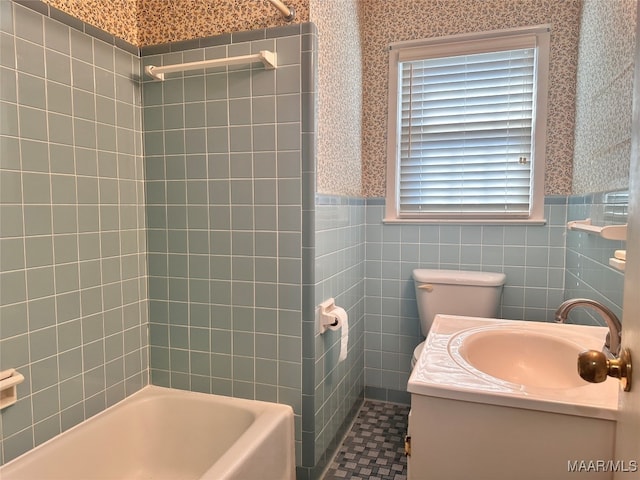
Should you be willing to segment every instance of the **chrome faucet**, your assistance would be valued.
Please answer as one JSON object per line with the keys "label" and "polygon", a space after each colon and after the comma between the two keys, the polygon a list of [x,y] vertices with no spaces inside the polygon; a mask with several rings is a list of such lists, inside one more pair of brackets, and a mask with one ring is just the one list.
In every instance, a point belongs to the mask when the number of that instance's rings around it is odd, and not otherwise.
{"label": "chrome faucet", "polygon": [[618,318],[610,309],[598,302],[593,300],[581,298],[577,298],[563,302],[556,311],[555,318],[556,322],[561,323],[565,322],[570,311],[574,308],[580,306],[585,307],[589,307],[598,312],[605,321],[609,329],[609,332],[606,337],[603,350],[617,358],[620,354],[621,342],[621,334],[622,326]]}

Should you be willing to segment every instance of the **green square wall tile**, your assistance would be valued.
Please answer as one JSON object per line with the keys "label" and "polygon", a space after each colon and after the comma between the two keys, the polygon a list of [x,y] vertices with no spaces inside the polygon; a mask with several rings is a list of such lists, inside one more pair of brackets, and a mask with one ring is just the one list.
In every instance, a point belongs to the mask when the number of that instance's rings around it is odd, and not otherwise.
{"label": "green square wall tile", "polygon": [[49,140],[52,142],[65,145],[73,145],[73,122],[72,117],[65,115],[61,115],[54,113],[48,113],[49,131]]}
{"label": "green square wall tile", "polygon": [[35,108],[44,109],[46,105],[45,80],[42,78],[18,72],[18,101],[23,105],[31,106]]}
{"label": "green square wall tile", "polygon": [[81,32],[71,28],[70,33],[71,56],[88,63],[93,63],[93,39]]}
{"label": "green square wall tile", "polygon": [[25,267],[24,244],[24,238],[9,238],[7,239],[0,239],[0,271],[4,272],[14,270],[22,269]]}
{"label": "green square wall tile", "polygon": [[29,334],[30,358],[30,362],[36,362],[45,358],[55,355],[57,349],[56,336],[56,329],[54,325],[49,327],[34,331]]}
{"label": "green square wall tile", "polygon": [[[253,150],[257,152],[264,151],[274,151],[276,148],[276,129],[274,125],[257,125],[252,128],[253,136]],[[278,145],[279,149],[280,145]]]}
{"label": "green square wall tile", "polygon": [[16,62],[18,70],[27,73],[37,76],[43,77],[45,72],[44,50],[42,47],[31,42],[16,38],[15,42],[16,54]]}
{"label": "green square wall tile", "polygon": [[36,267],[49,265],[53,265],[53,242],[51,236],[38,236],[36,237],[29,237],[25,238],[25,245],[26,267]]}
{"label": "green square wall tile", "polygon": [[6,305],[21,302],[26,300],[26,290],[25,275],[24,271],[14,271],[12,272],[0,272],[0,305]]}
{"label": "green square wall tile", "polygon": [[272,96],[266,96],[262,97],[255,97],[251,99],[252,122],[255,124],[270,123],[274,123],[276,120],[276,97]]}
{"label": "green square wall tile", "polygon": [[229,125],[251,125],[251,100],[248,98],[240,98],[238,99],[230,99],[228,104],[229,114]]}
{"label": "green square wall tile", "polygon": [[48,205],[25,205],[24,210],[24,230],[26,235],[44,235],[51,234],[52,228],[51,223],[51,207]]}
{"label": "green square wall tile", "polygon": [[95,65],[106,70],[113,71],[114,69],[114,48],[110,45],[96,39],[94,39],[93,45],[93,49],[94,61]]}
{"label": "green square wall tile", "polygon": [[299,122],[301,114],[300,99],[300,95],[296,94],[289,95],[277,95],[277,122]]}
{"label": "green square wall tile", "polygon": [[254,369],[254,362],[253,358],[249,357],[245,357],[233,355],[233,376],[234,380],[250,382],[254,381],[255,374]]}
{"label": "green square wall tile", "polygon": [[[20,132],[21,138],[43,141],[48,141],[47,120],[46,112],[43,110],[23,106],[19,106],[20,126]],[[3,120],[3,131],[7,126],[11,126],[11,116],[7,119]],[[9,114],[11,110],[4,110]],[[3,104],[3,109],[5,108]],[[6,133],[11,133],[10,131]]]}

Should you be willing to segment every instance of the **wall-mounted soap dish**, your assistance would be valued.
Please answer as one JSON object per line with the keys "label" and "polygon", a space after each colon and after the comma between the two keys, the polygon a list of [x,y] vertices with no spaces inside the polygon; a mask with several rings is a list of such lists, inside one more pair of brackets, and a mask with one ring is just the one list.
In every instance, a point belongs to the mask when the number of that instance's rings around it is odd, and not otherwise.
{"label": "wall-mounted soap dish", "polygon": [[16,371],[15,369],[9,369],[0,372],[0,410],[17,402],[17,385],[24,381],[24,376]]}

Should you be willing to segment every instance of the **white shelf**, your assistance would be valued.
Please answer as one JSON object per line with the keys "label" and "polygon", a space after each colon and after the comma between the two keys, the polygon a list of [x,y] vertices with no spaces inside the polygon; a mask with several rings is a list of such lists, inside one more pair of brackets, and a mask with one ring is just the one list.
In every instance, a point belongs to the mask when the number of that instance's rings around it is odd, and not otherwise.
{"label": "white shelf", "polygon": [[591,224],[591,219],[586,219],[584,220],[572,221],[568,222],[567,226],[569,230],[581,231],[597,235],[605,239],[626,241],[626,236],[627,224],[617,225],[596,226]]}

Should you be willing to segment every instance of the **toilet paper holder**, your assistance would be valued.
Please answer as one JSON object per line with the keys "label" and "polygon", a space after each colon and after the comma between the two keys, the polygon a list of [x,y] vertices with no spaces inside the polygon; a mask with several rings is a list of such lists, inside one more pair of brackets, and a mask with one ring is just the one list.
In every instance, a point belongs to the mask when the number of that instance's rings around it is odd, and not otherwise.
{"label": "toilet paper holder", "polygon": [[336,326],[338,323],[338,319],[336,314],[332,312],[336,307],[334,298],[329,298],[319,304],[318,309],[319,307],[318,317],[320,332],[322,334],[327,330],[329,326]]}

